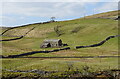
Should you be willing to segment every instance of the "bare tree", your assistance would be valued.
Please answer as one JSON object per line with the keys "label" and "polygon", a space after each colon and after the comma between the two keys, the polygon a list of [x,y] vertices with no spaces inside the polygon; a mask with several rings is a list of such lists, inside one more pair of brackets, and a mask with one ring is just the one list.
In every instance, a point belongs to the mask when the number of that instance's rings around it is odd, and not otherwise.
{"label": "bare tree", "polygon": [[58,26],[54,27],[54,30],[57,35],[57,36],[61,36],[62,34],[61,30],[59,28],[62,26]]}
{"label": "bare tree", "polygon": [[55,22],[53,21],[55,21],[55,17],[51,17],[50,20],[51,21]]}

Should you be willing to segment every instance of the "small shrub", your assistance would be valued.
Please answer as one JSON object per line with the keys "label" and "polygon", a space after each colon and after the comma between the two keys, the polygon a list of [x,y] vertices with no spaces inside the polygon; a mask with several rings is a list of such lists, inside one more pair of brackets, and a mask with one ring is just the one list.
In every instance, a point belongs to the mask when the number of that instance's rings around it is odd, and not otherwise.
{"label": "small shrub", "polygon": [[72,33],[76,33],[80,31],[81,28],[82,30],[82,27],[76,27],[70,32]]}
{"label": "small shrub", "polygon": [[59,28],[62,26],[57,26],[53,28],[55,29],[54,30],[57,35],[57,36],[61,36],[63,34],[61,30]]}

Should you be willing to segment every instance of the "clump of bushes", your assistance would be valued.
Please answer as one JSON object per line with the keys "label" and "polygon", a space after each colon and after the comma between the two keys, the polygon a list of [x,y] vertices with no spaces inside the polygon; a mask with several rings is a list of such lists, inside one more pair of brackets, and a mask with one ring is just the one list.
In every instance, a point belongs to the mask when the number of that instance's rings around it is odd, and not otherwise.
{"label": "clump of bushes", "polygon": [[76,33],[80,31],[80,30],[84,28],[79,26],[77,27],[76,27],[70,32],[72,33]]}
{"label": "clump of bushes", "polygon": [[62,35],[63,33],[60,29],[61,26],[58,26],[54,27],[54,30],[58,37]]}

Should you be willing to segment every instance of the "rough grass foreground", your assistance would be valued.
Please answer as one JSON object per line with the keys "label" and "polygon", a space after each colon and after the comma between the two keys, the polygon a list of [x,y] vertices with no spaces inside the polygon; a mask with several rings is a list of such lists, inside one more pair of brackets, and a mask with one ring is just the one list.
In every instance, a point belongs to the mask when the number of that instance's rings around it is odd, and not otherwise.
{"label": "rough grass foreground", "polygon": [[[42,59],[44,58],[36,59],[37,58],[32,59],[22,58],[23,59],[19,58],[17,59],[2,59],[2,71],[3,69],[2,75],[2,79],[10,79],[14,78],[19,79],[25,78],[32,79],[44,78],[48,77],[46,78],[51,79],[49,78],[55,79],[53,78],[62,79],[60,78],[67,79],[67,78],[69,79],[73,77],[78,79],[80,78],[87,77],[88,79],[93,78],[93,79],[98,77],[110,78],[114,79],[114,77],[117,77],[120,72],[118,70],[118,58],[80,58],[66,59],[68,58],[60,59],[61,58],[55,59]],[[118,71],[113,71],[116,70]]]}
{"label": "rough grass foreground", "polygon": [[70,69],[70,70],[62,72],[48,71],[50,72],[46,71],[41,71],[39,74],[39,71],[40,70],[35,70],[38,71],[38,72],[35,73],[35,71],[29,72],[27,72],[23,71],[25,72],[19,71],[21,72],[15,72],[3,71],[3,74],[1,79],[39,79],[37,78],[42,79],[119,79],[120,75],[120,71],[119,73],[120,70],[111,70],[101,71],[91,72],[90,73],[89,68],[88,66],[84,66],[83,69],[83,71],[82,72],[78,70],[74,71]]}

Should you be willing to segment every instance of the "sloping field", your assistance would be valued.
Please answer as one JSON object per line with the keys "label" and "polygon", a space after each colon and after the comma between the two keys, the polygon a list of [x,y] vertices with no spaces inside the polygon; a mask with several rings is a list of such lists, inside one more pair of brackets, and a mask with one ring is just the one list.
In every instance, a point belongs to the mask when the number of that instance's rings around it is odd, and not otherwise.
{"label": "sloping field", "polygon": [[[43,24],[39,23],[26,25],[24,26],[11,29],[5,32],[6,29],[8,29],[8,28],[4,28],[1,32],[1,33],[6,32],[3,34],[2,39],[10,39],[25,35],[28,31],[34,27],[36,27],[31,31],[26,35],[26,36],[21,39],[12,41],[6,41],[0,42],[2,45],[2,55],[6,56],[20,54],[33,51],[39,51],[48,50],[59,49],[57,48],[39,48],[42,43],[44,39],[61,39],[63,42],[68,44],[68,47],[72,48],[69,50],[64,50],[56,52],[48,53],[39,53],[27,56],[30,57],[52,57],[81,56],[118,56],[118,38],[113,38],[108,41],[104,44],[100,46],[96,47],[85,48],[75,49],[76,46],[89,45],[98,43],[106,38],[106,37],[114,35],[118,35],[118,20],[98,18],[101,17],[111,17],[118,16],[117,11],[112,11],[114,12],[109,12],[95,15],[86,17],[87,18],[82,18],[73,20],[56,22],[47,23]],[[18,58],[0,59],[2,60],[3,76],[7,77],[10,76],[11,78],[11,72],[6,74],[6,70],[19,70],[26,71],[33,70],[52,71],[56,71],[63,72],[63,73],[55,73],[54,75],[57,76],[64,73],[64,72],[62,71],[72,71],[79,71],[85,73],[84,66],[88,67],[87,72],[101,71],[104,70],[118,69],[118,57],[114,58],[61,58],[55,58],[51,59],[47,58]],[[60,36],[57,35],[54,29],[54,28],[59,27]],[[21,74],[24,74],[23,77],[27,75],[23,73]],[[17,76],[18,73],[13,74]]]}
{"label": "sloping field", "polygon": [[[69,55],[71,55],[71,53],[76,52],[75,55],[81,55],[89,52],[89,55],[98,55],[102,53],[104,55],[110,55],[114,53],[116,56],[117,54],[118,48],[118,38],[115,38],[110,40],[106,43],[103,45],[99,47],[90,48],[84,49],[75,49],[75,46],[84,45],[88,45],[97,43],[103,40],[107,37],[113,35],[117,35],[118,33],[118,21],[110,19],[94,18],[83,19],[85,18],[81,19],[79,19],[67,21],[55,22],[43,24],[34,24],[28,25],[21,27],[15,28],[10,30],[5,33],[4,34],[4,35],[11,36],[21,36],[23,35],[32,28],[35,27],[35,29],[30,32],[22,39],[13,41],[3,42],[2,41],[3,49],[3,55],[9,55],[23,53],[29,51],[34,51],[47,50],[51,50],[55,48],[51,48],[43,49],[45,48],[40,48],[40,46],[44,39],[62,39],[63,43],[67,43],[71,49]],[[59,31],[60,29],[61,36],[58,37],[55,31],[54,30],[55,26],[56,27],[59,26]],[[9,37],[3,36],[2,39],[5,39],[12,38],[14,37]],[[58,51],[56,54],[59,53]],[[67,50],[66,53],[68,52]],[[12,47],[14,48],[11,48]]]}

